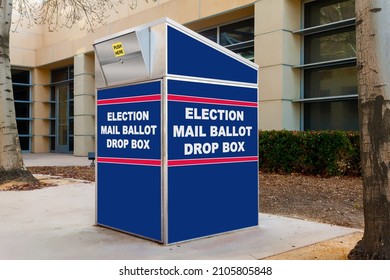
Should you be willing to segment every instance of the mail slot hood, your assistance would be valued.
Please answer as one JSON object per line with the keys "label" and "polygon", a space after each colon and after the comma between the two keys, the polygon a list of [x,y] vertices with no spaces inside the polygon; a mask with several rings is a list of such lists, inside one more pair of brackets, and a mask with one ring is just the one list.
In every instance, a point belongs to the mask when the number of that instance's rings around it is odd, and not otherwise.
{"label": "mail slot hood", "polygon": [[99,40],[94,43],[94,47],[97,61],[96,74],[96,84],[98,88],[123,84],[155,78],[163,76],[165,61],[164,51],[165,47],[165,33],[166,28],[164,24],[164,20],[160,20],[146,26],[141,26],[108,36]]}

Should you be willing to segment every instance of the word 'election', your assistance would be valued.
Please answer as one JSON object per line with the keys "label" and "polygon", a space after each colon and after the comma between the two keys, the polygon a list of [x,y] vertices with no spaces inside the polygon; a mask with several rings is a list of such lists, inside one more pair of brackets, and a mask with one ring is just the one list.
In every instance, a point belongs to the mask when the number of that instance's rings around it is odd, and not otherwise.
{"label": "word 'election'", "polygon": [[204,108],[200,109],[196,108],[185,108],[185,119],[202,120],[209,120],[218,121],[216,120],[225,121],[244,121],[244,112],[242,111],[231,110],[215,109],[210,109]]}
{"label": "word 'election'", "polygon": [[126,111],[122,112],[107,112],[107,121],[148,121],[149,119],[149,111]]}

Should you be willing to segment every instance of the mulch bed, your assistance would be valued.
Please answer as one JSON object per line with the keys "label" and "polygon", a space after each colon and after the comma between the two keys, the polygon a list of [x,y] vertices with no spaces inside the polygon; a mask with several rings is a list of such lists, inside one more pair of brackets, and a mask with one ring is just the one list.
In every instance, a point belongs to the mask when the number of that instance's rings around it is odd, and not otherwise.
{"label": "mulch bed", "polygon": [[55,176],[59,176],[63,178],[69,178],[88,181],[94,182],[95,180],[95,169],[94,167],[86,166],[46,166],[40,167],[28,167],[28,169],[31,173],[36,174],[41,174]]}
{"label": "mulch bed", "polygon": [[268,174],[260,173],[260,206],[261,212],[317,221],[320,222],[349,227],[360,228],[364,228],[363,207],[363,192],[362,181],[360,177],[328,177],[306,176],[298,174],[283,175],[277,174]]}

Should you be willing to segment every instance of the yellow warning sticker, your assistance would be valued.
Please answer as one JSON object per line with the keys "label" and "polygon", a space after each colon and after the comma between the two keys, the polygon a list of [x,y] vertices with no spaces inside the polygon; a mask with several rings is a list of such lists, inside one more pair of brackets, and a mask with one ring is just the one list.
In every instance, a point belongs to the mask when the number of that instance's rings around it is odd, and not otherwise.
{"label": "yellow warning sticker", "polygon": [[116,57],[124,56],[125,54],[125,52],[123,46],[121,42],[117,42],[117,43],[112,44],[112,46],[114,53]]}

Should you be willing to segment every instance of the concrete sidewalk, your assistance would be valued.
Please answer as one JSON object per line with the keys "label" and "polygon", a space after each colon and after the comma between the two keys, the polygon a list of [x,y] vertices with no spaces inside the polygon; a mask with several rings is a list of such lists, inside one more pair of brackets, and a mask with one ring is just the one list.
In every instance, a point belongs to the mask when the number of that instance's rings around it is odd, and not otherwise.
{"label": "concrete sidewalk", "polygon": [[51,153],[36,153],[38,154],[30,153],[23,154],[25,166],[29,167],[34,166],[89,166],[91,163],[87,156],[79,157],[71,154]]}
{"label": "concrete sidewalk", "polygon": [[[135,259],[259,259],[355,232],[359,230],[264,214],[259,214],[260,226],[258,227],[169,246],[162,245],[101,227],[95,226],[95,184],[72,183],[71,184],[31,191],[22,191],[0,192],[0,259]],[[60,165],[59,163],[76,163],[75,157],[68,155],[47,154],[49,156],[32,154],[25,157],[26,165],[30,166],[38,164],[47,165]]]}
{"label": "concrete sidewalk", "polygon": [[153,259],[258,259],[284,252],[321,241],[348,234],[357,230],[264,214],[260,214],[260,227],[169,246],[165,246],[115,231],[95,226],[95,184],[71,184],[31,191],[15,192],[0,192],[0,259]]}

